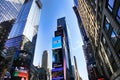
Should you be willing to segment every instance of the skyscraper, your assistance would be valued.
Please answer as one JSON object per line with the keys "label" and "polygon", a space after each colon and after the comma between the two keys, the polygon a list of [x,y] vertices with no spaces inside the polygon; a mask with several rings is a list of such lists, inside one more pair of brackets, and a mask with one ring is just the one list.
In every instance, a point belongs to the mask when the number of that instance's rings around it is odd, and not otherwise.
{"label": "skyscraper", "polygon": [[74,56],[75,69],[76,76],[76,80],[82,80],[79,74],[77,66],[76,57]]}
{"label": "skyscraper", "polygon": [[84,45],[82,45],[83,49],[86,62],[86,66],[88,74],[88,76],[89,80],[96,80],[99,74],[98,73],[96,68],[96,64],[94,56],[94,52],[92,48],[91,43],[87,34],[86,35],[86,31],[81,19],[78,7],[78,1],[76,0],[74,0],[75,4],[73,8],[76,15],[79,27],[82,38]]}
{"label": "skyscraper", "polygon": [[46,80],[51,80],[51,69],[49,67],[50,63],[49,60],[50,62],[49,54],[47,50],[46,49],[43,53],[42,58],[42,64],[41,68],[43,68],[44,69],[46,74],[45,73],[46,77]]}
{"label": "skyscraper", "polygon": [[4,47],[5,42],[8,38],[8,36],[11,30],[13,23],[14,25],[14,21],[15,21],[22,6],[25,0],[0,0],[0,35],[1,33],[0,44],[1,45],[0,48],[1,51]]}
{"label": "skyscraper", "polygon": [[[70,72],[71,76],[72,75],[72,71],[71,58],[70,49],[69,42],[69,38],[67,37],[69,37],[67,29],[67,24],[65,18],[66,17],[61,17],[63,18],[59,18],[57,21],[58,31],[59,34],[59,27],[60,25],[63,29],[63,36],[65,43],[64,43],[67,50],[67,53],[65,54],[66,56],[66,61],[68,58],[67,65],[68,63],[68,68]],[[57,34],[57,33],[56,32],[56,34]]]}
{"label": "skyscraper", "polygon": [[25,0],[0,0],[0,23],[6,21],[16,19],[21,8]]}
{"label": "skyscraper", "polygon": [[49,63],[49,54],[47,50],[46,49],[43,53],[42,58],[42,66],[41,67],[45,69],[47,71]]}
{"label": "skyscraper", "polygon": [[64,80],[62,79],[68,80],[72,80],[72,71],[71,60],[69,46],[68,38],[67,27],[65,19],[65,17],[58,19],[57,22],[57,31],[55,31],[55,36],[52,40],[52,49],[53,47],[52,52],[53,52],[52,55],[53,53],[52,62],[52,69],[53,67],[52,72],[52,79],[59,79]]}
{"label": "skyscraper", "polygon": [[[104,0],[106,1],[100,0],[78,0],[78,10],[80,14],[81,18],[82,21],[86,32],[91,44],[94,55],[95,60],[97,68],[100,74],[101,75],[108,80],[115,80],[120,79],[119,75],[120,75],[119,71],[120,69],[120,58],[119,54],[120,50],[119,45],[120,47],[120,36],[119,38],[120,30],[120,26],[119,28],[120,20],[120,1],[118,0]],[[99,76],[98,77],[99,79]]]}
{"label": "skyscraper", "polygon": [[[14,57],[12,61],[13,61],[12,68],[11,72],[12,78],[19,78],[22,76],[18,75],[22,73],[20,72],[18,72],[22,70],[22,69],[26,70],[26,73],[24,77],[28,80],[30,76],[29,77],[29,72],[30,64],[34,63],[33,62],[34,51],[36,42],[39,23],[40,17],[40,10],[42,6],[40,0],[26,0],[23,5],[15,22],[15,24],[14,24],[10,33],[9,38],[6,43],[5,45],[8,49],[9,50],[10,48],[14,48],[18,49],[14,52],[11,53],[14,53]],[[25,72],[21,72],[23,73]]]}

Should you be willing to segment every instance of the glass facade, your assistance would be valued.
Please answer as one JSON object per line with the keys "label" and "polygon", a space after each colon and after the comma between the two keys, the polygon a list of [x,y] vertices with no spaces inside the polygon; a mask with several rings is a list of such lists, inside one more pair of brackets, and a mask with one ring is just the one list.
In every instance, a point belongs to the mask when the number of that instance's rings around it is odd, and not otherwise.
{"label": "glass facade", "polygon": [[22,38],[24,37],[21,36],[17,36],[19,37],[12,38],[8,40],[7,41],[5,44],[6,47],[8,48],[12,47],[16,47],[16,48],[20,49],[21,44],[22,42]]}
{"label": "glass facade", "polygon": [[75,7],[76,6],[78,6],[78,0],[74,0]]}
{"label": "glass facade", "polygon": [[[11,64],[12,68],[10,66],[9,69],[13,73],[15,72],[15,67],[21,67],[19,66],[26,67],[30,70],[30,66],[33,62],[34,53],[35,47],[37,36],[39,22],[40,14],[40,10],[42,6],[40,3],[38,7],[38,2],[41,3],[40,0],[26,0],[26,1],[23,5],[19,13],[16,21],[15,22],[9,35],[9,39],[7,40],[6,44],[5,44],[8,49],[9,54],[13,53],[12,55],[14,56],[15,54],[15,58],[14,60],[11,60]],[[12,80],[14,80],[15,77],[20,77],[25,73],[21,74],[20,72],[20,76],[19,75],[15,76],[12,74],[11,77],[12,75]],[[10,50],[15,47],[16,50]],[[16,53],[18,57],[16,60]],[[14,70],[12,69],[13,67],[14,69]],[[28,80],[27,77],[26,80]],[[13,64],[12,62],[13,61]]]}
{"label": "glass facade", "polygon": [[[36,3],[35,1],[31,0],[30,1],[26,3],[23,5],[21,10],[13,27],[10,33],[9,38],[11,38],[21,35],[25,35],[31,42],[33,39],[33,38],[37,33],[39,23],[40,13],[40,9]],[[32,33],[29,33],[30,32]]]}
{"label": "glass facade", "polygon": [[108,8],[112,13],[113,9],[115,0],[108,0]]}
{"label": "glass facade", "polygon": [[120,7],[118,8],[117,17],[116,18],[119,24],[120,24]]}
{"label": "glass facade", "polygon": [[[65,46],[67,50],[66,52],[68,53],[65,53],[66,57],[66,59],[69,59],[65,61],[68,61],[66,63],[70,65],[67,67],[68,69],[72,70],[71,59],[70,53],[69,42],[68,38],[69,36],[67,31],[67,27],[65,19],[65,17],[63,17],[58,19],[57,20],[57,26],[61,26],[63,28],[64,38],[63,36],[64,46],[65,44],[64,48]],[[73,71],[71,71],[71,72],[72,72]]]}
{"label": "glass facade", "polygon": [[0,23],[8,20],[16,19],[16,17],[17,17],[19,12],[21,8],[23,3],[24,3],[25,0],[0,0]]}
{"label": "glass facade", "polygon": [[110,38],[111,36],[111,40],[114,46],[115,42],[116,43],[118,38],[117,37],[117,32],[116,34],[115,30],[112,30],[111,34]]}
{"label": "glass facade", "polygon": [[105,27],[106,31],[109,31],[111,24],[110,26],[110,22],[106,17],[105,22]]}
{"label": "glass facade", "polygon": [[119,39],[117,31],[112,25],[111,27],[111,24],[107,17],[105,18],[104,27],[105,33],[107,34],[111,41],[113,45],[117,45],[116,44]]}

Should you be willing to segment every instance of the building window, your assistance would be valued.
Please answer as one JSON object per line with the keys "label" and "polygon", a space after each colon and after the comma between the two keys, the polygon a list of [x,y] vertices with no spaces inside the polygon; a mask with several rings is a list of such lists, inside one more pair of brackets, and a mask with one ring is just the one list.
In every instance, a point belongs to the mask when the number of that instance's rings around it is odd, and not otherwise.
{"label": "building window", "polygon": [[106,40],[103,36],[103,43],[106,44]]}
{"label": "building window", "polygon": [[114,4],[115,0],[108,0],[108,8],[112,13],[112,11]]}
{"label": "building window", "polygon": [[110,22],[107,17],[105,20],[105,24],[104,27],[105,25],[105,30],[108,31],[109,31],[111,24],[110,26]]}
{"label": "building window", "polygon": [[111,41],[113,42],[113,46],[117,41],[117,32],[114,30],[112,30],[111,35]]}
{"label": "building window", "polygon": [[116,18],[119,24],[120,24],[120,8],[119,6],[118,12]]}

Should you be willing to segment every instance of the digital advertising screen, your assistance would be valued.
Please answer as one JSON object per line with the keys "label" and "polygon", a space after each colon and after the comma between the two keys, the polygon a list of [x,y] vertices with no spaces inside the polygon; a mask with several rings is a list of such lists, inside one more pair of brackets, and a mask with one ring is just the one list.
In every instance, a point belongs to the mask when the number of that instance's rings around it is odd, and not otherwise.
{"label": "digital advertising screen", "polygon": [[52,53],[52,67],[54,68],[59,67],[63,67],[63,56],[62,49],[55,49],[57,50],[53,50]]}
{"label": "digital advertising screen", "polygon": [[12,47],[16,47],[16,48],[20,49],[20,47],[22,40],[22,36],[17,36],[19,37],[15,37],[7,40],[5,44],[6,47],[8,48]]}
{"label": "digital advertising screen", "polygon": [[64,77],[63,68],[56,68],[52,70],[52,80],[64,80]]}
{"label": "digital advertising screen", "polygon": [[15,78],[15,80],[18,80],[16,79],[21,80],[28,80],[29,70],[25,67],[16,67],[15,70],[13,77],[14,76],[13,78]]}
{"label": "digital advertising screen", "polygon": [[61,36],[57,36],[57,37],[52,38],[52,48],[55,49],[62,48],[62,37]]}

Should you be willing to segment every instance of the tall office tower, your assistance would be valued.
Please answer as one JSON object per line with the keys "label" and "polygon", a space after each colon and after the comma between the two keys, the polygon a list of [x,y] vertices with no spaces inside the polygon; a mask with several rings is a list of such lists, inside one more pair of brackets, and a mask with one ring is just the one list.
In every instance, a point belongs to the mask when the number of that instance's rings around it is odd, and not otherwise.
{"label": "tall office tower", "polygon": [[14,24],[14,22],[18,14],[18,13],[20,10],[25,0],[0,0],[0,25],[1,29],[0,27],[0,33],[2,33],[1,35],[0,42],[0,46],[1,44],[0,49],[1,50],[2,50],[4,46],[5,42],[8,37],[8,36],[13,24]]}
{"label": "tall office tower", "polygon": [[[63,27],[63,34],[64,34],[64,37],[65,38],[64,41],[66,42],[64,44],[65,44],[67,51],[66,58],[69,60],[67,62],[68,62],[68,65],[69,67],[68,67],[68,70],[69,70],[71,76],[72,75],[71,55],[70,54],[69,40],[68,40],[69,38],[68,37],[70,36],[68,35],[68,31],[67,31],[67,25],[65,20],[65,17],[60,18],[57,20],[57,26],[60,26]],[[59,30],[59,29],[58,29]],[[58,32],[59,32],[59,31]]]}
{"label": "tall office tower", "polygon": [[76,15],[79,27],[82,38],[84,45],[82,46],[83,48],[85,58],[86,62],[86,64],[88,75],[89,80],[96,80],[98,77],[99,75],[101,77],[98,72],[96,68],[96,64],[94,56],[93,51],[91,44],[91,42],[90,42],[85,30],[84,26],[81,19],[78,8],[78,0],[74,0],[75,4],[73,8]]}
{"label": "tall office tower", "polygon": [[79,3],[78,7],[81,18],[86,31],[89,38],[92,43],[92,48],[94,52],[94,56],[96,61],[97,68],[99,69],[99,73],[104,76],[107,80],[115,80],[120,79],[120,54],[119,56],[120,48],[120,35],[119,37],[120,31],[120,26],[119,28],[120,22],[120,1],[118,0],[104,0],[106,1],[100,0],[93,0],[95,1],[87,0],[79,0]]}
{"label": "tall office tower", "polygon": [[0,0],[0,23],[6,21],[16,19],[16,17],[17,17],[20,10],[25,0]]}
{"label": "tall office tower", "polygon": [[45,69],[47,71],[49,63],[49,54],[47,50],[46,49],[43,53],[42,58],[42,66],[41,67]]}
{"label": "tall office tower", "polygon": [[50,60],[48,51],[46,49],[43,53],[42,58],[42,66],[40,67],[44,68],[45,72],[46,72],[46,76],[47,76],[46,80],[51,80],[51,69],[49,67],[49,62],[50,64],[49,60]]}
{"label": "tall office tower", "polygon": [[74,79],[75,80],[77,80],[76,76],[76,72],[75,65],[72,65],[72,72]]}
{"label": "tall office tower", "polygon": [[75,70],[76,72],[75,71],[76,75],[76,80],[82,80],[80,77],[78,70],[77,65],[76,57],[74,56]]}
{"label": "tall office tower", "polygon": [[[40,0],[26,0],[21,9],[18,16],[16,22],[15,20],[15,24],[14,24],[10,33],[9,38],[6,43],[5,45],[8,49],[8,53],[11,48],[15,48],[16,49],[13,53],[14,57],[12,57],[10,63],[12,64],[11,73],[13,79],[25,77],[23,78],[27,78],[25,79],[28,80],[30,76],[29,74],[30,74],[29,72],[30,64],[34,63],[33,62],[34,52],[36,40],[38,30],[40,15],[40,10],[42,5],[41,4]],[[9,52],[8,54],[10,54]],[[12,63],[13,61],[13,65]],[[25,75],[22,75],[23,74]]]}
{"label": "tall office tower", "polygon": [[72,73],[71,65],[70,56],[69,45],[68,41],[67,28],[65,20],[65,17],[58,19],[57,22],[58,28],[57,26],[57,31],[55,31],[55,36],[52,40],[52,49],[53,47],[52,52],[53,52],[52,55],[53,53],[52,60],[52,79],[68,80],[74,80],[70,78],[72,78],[72,76],[71,71]]}

